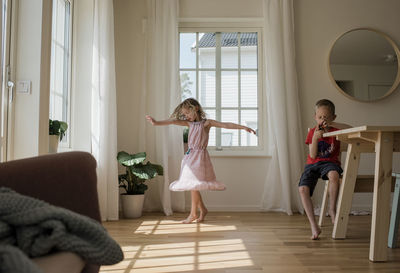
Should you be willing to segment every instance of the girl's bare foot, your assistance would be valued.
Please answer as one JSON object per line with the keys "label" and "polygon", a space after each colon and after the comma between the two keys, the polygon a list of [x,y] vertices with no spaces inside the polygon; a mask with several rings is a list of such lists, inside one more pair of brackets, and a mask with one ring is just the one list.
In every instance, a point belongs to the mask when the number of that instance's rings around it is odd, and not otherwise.
{"label": "girl's bare foot", "polygon": [[312,234],[311,239],[314,240],[318,240],[319,238],[320,232],[321,234],[321,228],[320,230],[319,226],[314,226],[316,227],[311,227],[312,231]]}
{"label": "girl's bare foot", "polygon": [[207,213],[208,213],[208,210],[206,209],[204,209],[200,211],[200,217],[197,219],[196,220],[197,223],[203,222]]}
{"label": "girl's bare foot", "polygon": [[181,223],[186,224],[191,223],[195,220],[197,219],[197,215],[189,215],[186,219],[181,222]]}

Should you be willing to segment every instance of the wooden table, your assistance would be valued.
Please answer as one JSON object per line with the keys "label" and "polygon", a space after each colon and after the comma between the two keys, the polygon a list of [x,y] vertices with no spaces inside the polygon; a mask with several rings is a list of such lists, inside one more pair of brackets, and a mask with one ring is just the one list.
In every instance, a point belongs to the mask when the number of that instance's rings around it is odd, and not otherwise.
{"label": "wooden table", "polygon": [[391,188],[393,151],[400,152],[400,126],[372,126],[367,125],[326,133],[325,132],[324,137],[335,136],[339,140],[348,144],[346,159],[344,166],[344,172],[338,198],[337,209],[332,238],[337,239],[345,239],[348,221],[360,159],[360,153],[376,153],[375,164],[373,199],[372,216],[369,259],[374,262],[387,260],[387,250],[390,210],[390,198]]}

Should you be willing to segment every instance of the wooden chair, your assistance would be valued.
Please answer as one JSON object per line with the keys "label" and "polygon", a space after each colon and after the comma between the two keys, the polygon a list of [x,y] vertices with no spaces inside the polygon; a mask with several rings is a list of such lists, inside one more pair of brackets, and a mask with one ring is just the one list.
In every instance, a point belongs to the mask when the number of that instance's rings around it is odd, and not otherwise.
{"label": "wooden chair", "polygon": [[[373,192],[374,182],[374,175],[358,175],[356,179],[356,182],[354,192]],[[329,180],[325,180],[325,184],[323,196],[321,204],[320,214],[319,217],[318,224],[321,228],[325,216],[328,202],[328,198]],[[341,142],[341,147],[340,151],[343,152],[343,151],[347,151],[347,147],[346,143]],[[394,191],[396,182],[395,176],[393,174],[392,179],[392,192]]]}
{"label": "wooden chair", "polygon": [[[394,192],[392,204],[392,208],[388,238],[388,248],[396,248],[399,228],[400,216],[400,173],[392,173],[392,186],[391,191]],[[357,175],[356,182],[354,192],[373,192],[374,182],[374,175]],[[318,224],[321,228],[324,218],[326,214],[328,196],[329,180],[325,180],[325,185],[319,218]]]}
{"label": "wooden chair", "polygon": [[[374,180],[374,175],[358,175],[356,179],[356,182],[354,192],[373,192]],[[325,184],[322,202],[321,203],[321,207],[318,224],[321,227],[323,223],[324,217],[326,214],[328,196],[329,180],[325,180]],[[393,192],[395,188],[396,180],[394,176],[392,178],[392,192]]]}

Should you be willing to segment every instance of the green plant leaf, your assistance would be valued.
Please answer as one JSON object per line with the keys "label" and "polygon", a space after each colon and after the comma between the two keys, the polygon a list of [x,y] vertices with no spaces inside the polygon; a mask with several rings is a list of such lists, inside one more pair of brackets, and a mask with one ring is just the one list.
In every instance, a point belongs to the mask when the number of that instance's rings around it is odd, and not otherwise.
{"label": "green plant leaf", "polygon": [[133,154],[129,154],[124,151],[120,151],[117,155],[117,159],[120,164],[126,167],[126,174],[120,174],[118,177],[120,187],[124,188],[127,195],[138,194],[144,194],[148,187],[144,183],[148,180],[153,178],[158,175],[163,175],[163,168],[161,165],[153,164],[149,162],[145,163],[146,153],[144,152]]}
{"label": "green plant leaf", "polygon": [[68,130],[68,125],[67,123],[63,121],[53,120],[49,119],[49,135],[56,135],[60,136],[60,142],[65,135],[67,128]]}
{"label": "green plant leaf", "polygon": [[60,142],[65,135],[66,131],[68,128],[68,124],[66,122],[60,121],[59,120],[60,126],[59,130],[60,132]]}
{"label": "green plant leaf", "polygon": [[131,166],[131,169],[132,173],[141,179],[146,179],[144,180],[155,178],[159,173],[160,168],[162,174],[163,170],[161,166],[152,164],[149,162],[148,162],[144,165],[145,164],[140,164],[133,166]]}
{"label": "green plant leaf", "polygon": [[49,123],[49,135],[59,135],[60,124],[58,120],[51,120],[50,118]]}
{"label": "green plant leaf", "polygon": [[68,128],[68,124],[66,122],[60,121],[60,130],[61,132],[65,132]]}
{"label": "green plant leaf", "polygon": [[163,167],[161,165],[155,164],[151,164],[156,170],[158,174],[158,175],[163,176]]}
{"label": "green plant leaf", "polygon": [[139,153],[135,154],[129,154],[124,151],[122,151],[117,154],[117,158],[118,162],[124,166],[129,167],[138,164],[142,162],[146,159],[146,153],[144,152]]}

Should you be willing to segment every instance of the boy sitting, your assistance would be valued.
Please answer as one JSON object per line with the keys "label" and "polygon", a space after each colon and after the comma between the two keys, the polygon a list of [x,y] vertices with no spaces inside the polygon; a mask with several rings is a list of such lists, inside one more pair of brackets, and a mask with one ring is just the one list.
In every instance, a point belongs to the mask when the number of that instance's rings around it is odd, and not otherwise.
{"label": "boy sitting", "polygon": [[343,171],[340,165],[339,154],[340,156],[340,142],[334,137],[323,137],[323,133],[339,130],[350,126],[333,122],[336,118],[334,105],[330,100],[322,99],[317,102],[315,108],[315,116],[316,126],[309,131],[305,143],[309,145],[309,153],[307,157],[307,162],[299,183],[299,191],[304,208],[311,226],[312,235],[311,239],[315,240],[319,237],[321,230],[315,219],[313,206],[311,198],[317,182],[320,177],[325,180],[329,179],[329,214],[333,224],[336,216],[336,203],[338,195],[339,185],[339,178]]}

